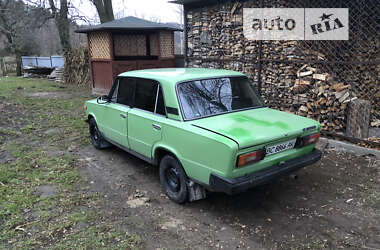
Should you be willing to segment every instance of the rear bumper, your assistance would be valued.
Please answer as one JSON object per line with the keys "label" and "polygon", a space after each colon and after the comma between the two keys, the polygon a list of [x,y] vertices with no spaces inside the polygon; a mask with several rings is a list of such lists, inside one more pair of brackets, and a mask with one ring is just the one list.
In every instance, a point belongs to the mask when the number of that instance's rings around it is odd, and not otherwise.
{"label": "rear bumper", "polygon": [[219,192],[223,192],[229,194],[233,194],[241,192],[246,190],[252,187],[264,184],[270,181],[283,175],[289,174],[302,168],[306,166],[314,163],[321,159],[322,153],[320,150],[315,149],[310,153],[297,158],[286,161],[281,164],[277,164],[264,170],[252,173],[252,174],[232,179],[221,177],[211,173],[210,178],[209,187],[212,191]]}

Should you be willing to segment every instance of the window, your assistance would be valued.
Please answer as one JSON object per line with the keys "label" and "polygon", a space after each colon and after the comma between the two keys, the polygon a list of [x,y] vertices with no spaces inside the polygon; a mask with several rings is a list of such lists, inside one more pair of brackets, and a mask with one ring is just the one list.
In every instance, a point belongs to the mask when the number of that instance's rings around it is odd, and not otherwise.
{"label": "window", "polygon": [[117,101],[117,103],[123,104],[125,105],[132,106],[133,99],[134,85],[134,80],[130,78],[120,78],[119,81],[118,89],[115,90],[118,90]]}
{"label": "window", "polygon": [[224,77],[220,78],[199,80],[181,83],[178,86],[179,99],[182,106],[183,115],[185,119],[195,119],[207,116],[220,114],[238,110],[263,106],[262,102],[254,90],[252,85],[246,77]]}
{"label": "window", "polygon": [[139,78],[132,78],[122,77],[121,79],[120,77],[111,90],[110,94],[112,102],[116,102],[122,104],[152,112],[162,115],[166,116],[166,111],[165,107],[163,94],[162,90],[157,82],[152,80]]}
{"label": "window", "polygon": [[157,102],[156,111],[154,111],[158,114],[160,114],[166,116],[166,113],[164,101],[162,90],[160,87],[159,90]]}
{"label": "window", "polygon": [[135,103],[135,107],[141,109],[152,112],[154,112],[155,108],[157,92],[158,85],[157,82],[151,80],[145,79],[136,79]]}
{"label": "window", "polygon": [[113,89],[110,90],[114,92],[112,93],[111,97],[111,102],[116,102],[117,100],[118,88],[119,84],[119,80],[117,80],[113,88]]}

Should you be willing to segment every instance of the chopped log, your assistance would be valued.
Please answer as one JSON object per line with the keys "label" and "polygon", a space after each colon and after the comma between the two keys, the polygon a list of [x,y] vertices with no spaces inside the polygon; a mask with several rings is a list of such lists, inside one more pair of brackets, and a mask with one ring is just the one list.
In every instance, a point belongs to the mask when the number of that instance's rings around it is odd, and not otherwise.
{"label": "chopped log", "polygon": [[341,102],[341,103],[345,101],[349,96],[349,92],[346,92],[340,99],[339,97],[339,102]]}
{"label": "chopped log", "polygon": [[305,68],[310,71],[315,72],[317,71],[317,69],[309,66]]}
{"label": "chopped log", "polygon": [[332,85],[332,89],[336,90],[338,92],[342,90],[351,88],[351,86],[349,85],[344,85],[344,83],[337,83]]}
{"label": "chopped log", "polygon": [[308,80],[296,79],[295,85],[311,85],[311,81]]}
{"label": "chopped log", "polygon": [[345,94],[349,92],[346,90],[342,90],[344,91],[336,92],[335,91],[335,95],[336,99],[339,99],[345,95],[347,95]]}
{"label": "chopped log", "polygon": [[299,111],[306,112],[308,111],[308,108],[305,106],[301,106],[299,109]]}
{"label": "chopped log", "polygon": [[320,74],[316,73],[313,74],[313,79],[317,79],[323,81],[327,81],[329,77],[329,74],[327,73]]}
{"label": "chopped log", "polygon": [[308,71],[304,72],[301,72],[297,73],[298,78],[299,77],[308,76],[313,74],[313,71]]}

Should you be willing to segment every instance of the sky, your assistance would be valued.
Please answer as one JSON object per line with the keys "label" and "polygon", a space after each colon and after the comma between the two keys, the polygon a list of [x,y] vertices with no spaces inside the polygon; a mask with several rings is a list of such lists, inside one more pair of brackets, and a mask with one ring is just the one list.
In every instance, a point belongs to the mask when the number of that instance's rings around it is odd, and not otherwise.
{"label": "sky", "polygon": [[[180,23],[181,21],[179,9],[181,6],[176,4],[168,3],[168,0],[112,0],[115,19],[127,16],[134,16],[154,21],[165,22],[176,22]],[[92,3],[90,3],[90,0],[73,0],[72,2],[74,6],[78,9],[80,15],[85,16],[90,20],[92,24],[96,24],[94,22],[98,21],[96,9]],[[81,21],[76,21],[80,24],[86,24]]]}

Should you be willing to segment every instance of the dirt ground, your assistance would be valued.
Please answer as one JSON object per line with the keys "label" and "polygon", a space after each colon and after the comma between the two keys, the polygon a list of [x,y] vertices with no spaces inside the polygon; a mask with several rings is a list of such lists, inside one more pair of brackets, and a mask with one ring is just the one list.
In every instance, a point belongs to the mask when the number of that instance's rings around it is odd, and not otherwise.
{"label": "dirt ground", "polygon": [[[370,197],[379,194],[380,169],[379,162],[370,157],[358,157],[326,150],[322,160],[318,163],[298,172],[298,179],[284,178],[274,183],[248,191],[239,195],[209,194],[206,200],[180,205],[176,205],[165,197],[160,188],[157,169],[130,155],[116,148],[99,151],[88,146],[75,153],[86,161],[81,172],[90,183],[92,191],[105,193],[108,205],[106,209],[125,222],[125,227],[144,235],[148,248],[168,248],[173,249],[190,248],[201,249],[216,248],[233,249],[238,248],[247,249],[332,248],[380,249],[380,204],[379,197]],[[146,197],[135,209],[128,205],[128,200],[134,200],[140,197]]]}
{"label": "dirt ground", "polygon": [[[70,155],[77,159],[76,167],[82,178],[79,190],[88,194],[98,194],[104,203],[98,208],[104,212],[103,216],[120,225],[125,232],[140,235],[143,242],[141,248],[152,249],[321,249],[380,249],[380,161],[371,156],[357,156],[350,154],[337,152],[319,145],[325,153],[321,161],[298,172],[298,179],[285,177],[273,183],[253,189],[241,194],[232,196],[216,193],[209,193],[207,199],[181,205],[171,202],[163,193],[159,184],[158,169],[117,148],[111,148],[104,150],[96,150],[90,144],[88,139],[83,143],[66,143],[63,148],[51,147],[36,139],[30,142],[17,133],[12,135],[1,135],[4,145],[16,140],[37,147],[41,147],[50,155]],[[0,120],[0,127],[19,131],[22,124],[14,118],[9,110],[16,111],[19,105],[4,101],[4,97],[0,97],[0,114],[4,119]],[[45,127],[38,128],[40,134],[51,135],[60,134],[62,127]],[[1,150],[0,155],[0,164],[16,160],[7,150]],[[38,190],[44,195],[54,195],[59,191],[54,187],[44,186]],[[53,90],[53,98],[72,98],[62,89]],[[28,98],[46,98],[50,96],[44,90],[43,94],[28,93]],[[23,119],[32,119],[37,115],[31,113]],[[87,138],[87,134],[73,136]],[[83,100],[89,97],[83,94]]]}

